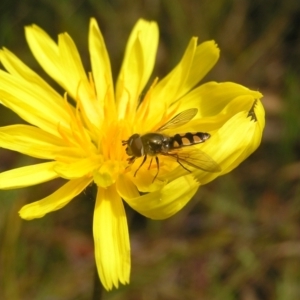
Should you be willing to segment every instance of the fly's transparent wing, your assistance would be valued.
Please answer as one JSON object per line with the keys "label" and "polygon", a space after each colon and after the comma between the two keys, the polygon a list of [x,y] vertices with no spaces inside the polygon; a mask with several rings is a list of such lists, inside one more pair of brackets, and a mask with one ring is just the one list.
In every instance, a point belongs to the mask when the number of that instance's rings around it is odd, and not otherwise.
{"label": "fly's transparent wing", "polygon": [[165,155],[174,159],[185,169],[189,171],[188,166],[195,168],[200,169],[207,172],[220,172],[221,170],[220,166],[208,155],[202,151],[197,149],[193,150],[186,150],[188,151],[182,150],[184,151],[169,152],[162,155]]}
{"label": "fly's transparent wing", "polygon": [[192,109],[188,109],[178,114],[165,124],[158,129],[157,131],[162,131],[168,129],[172,129],[183,125],[187,123],[194,118],[198,111],[198,109],[196,108],[190,108]]}

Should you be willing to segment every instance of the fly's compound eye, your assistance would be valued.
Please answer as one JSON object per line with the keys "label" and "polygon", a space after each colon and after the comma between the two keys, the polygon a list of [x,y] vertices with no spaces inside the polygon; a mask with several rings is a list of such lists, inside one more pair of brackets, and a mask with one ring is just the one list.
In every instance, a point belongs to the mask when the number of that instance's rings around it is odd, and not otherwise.
{"label": "fly's compound eye", "polygon": [[127,155],[132,156],[133,155],[131,150],[132,149],[128,147],[127,146],[125,150]]}
{"label": "fly's compound eye", "polygon": [[141,157],[139,156],[143,155],[143,144],[142,142],[139,134],[133,134],[127,141],[123,141],[123,145],[128,145],[125,150],[128,156],[134,156]]}

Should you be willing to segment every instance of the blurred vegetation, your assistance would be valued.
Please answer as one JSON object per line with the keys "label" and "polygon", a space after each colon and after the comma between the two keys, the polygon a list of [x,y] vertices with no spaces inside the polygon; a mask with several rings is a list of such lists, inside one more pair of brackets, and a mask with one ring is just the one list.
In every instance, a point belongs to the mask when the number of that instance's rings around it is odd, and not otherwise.
{"label": "blurred vegetation", "polygon": [[[221,59],[205,80],[234,81],[259,90],[264,94],[267,121],[262,145],[253,155],[233,172],[200,189],[196,196],[183,210],[173,217],[162,222],[146,219],[127,208],[132,248],[131,284],[103,295],[103,299],[112,300],[126,299],[135,300],[161,299],[168,300],[196,299],[213,300],[259,300],[300,300],[300,71],[300,2],[296,0],[171,0],[122,0],[64,0],[60,1],[42,0],[2,0],[0,6],[0,44],[11,50],[30,66],[55,85],[39,67],[29,51],[25,40],[23,26],[34,23],[42,27],[54,38],[61,32],[66,31],[73,37],[81,53],[86,69],[90,70],[87,43],[88,22],[91,15],[97,19],[106,41],[111,58],[115,78],[120,66],[127,37],[136,20],[141,17],[156,20],[160,27],[160,45],[155,72],[160,78],[173,67],[181,56],[191,36],[198,36],[200,41],[215,39],[221,50]],[[17,212],[24,203],[39,199],[54,191],[60,182],[54,181],[37,187],[0,192],[0,299],[9,300],[72,299],[83,300],[92,298],[94,264],[93,243],[91,235],[93,203],[92,191],[87,191],[64,208],[43,218],[27,222],[20,219]],[[34,159],[0,149],[0,171],[32,163]],[[0,126],[22,122],[16,115],[0,106]]]}

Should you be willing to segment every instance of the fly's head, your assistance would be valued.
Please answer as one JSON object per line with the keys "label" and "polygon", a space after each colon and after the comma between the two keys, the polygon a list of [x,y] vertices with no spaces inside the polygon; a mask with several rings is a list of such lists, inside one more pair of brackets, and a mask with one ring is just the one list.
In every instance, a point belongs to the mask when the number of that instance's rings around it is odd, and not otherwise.
{"label": "fly's head", "polygon": [[128,156],[140,157],[144,155],[144,148],[141,137],[139,134],[133,134],[128,140],[122,141],[122,145],[124,146],[127,145],[126,150],[125,150]]}

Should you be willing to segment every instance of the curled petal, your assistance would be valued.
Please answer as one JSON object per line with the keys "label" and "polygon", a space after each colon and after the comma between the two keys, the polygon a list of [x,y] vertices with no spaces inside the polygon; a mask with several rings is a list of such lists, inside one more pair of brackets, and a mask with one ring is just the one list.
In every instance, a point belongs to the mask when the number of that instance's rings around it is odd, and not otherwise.
{"label": "curled petal", "polygon": [[[208,143],[203,145],[201,150],[213,157],[214,160],[222,167],[222,173],[211,173],[196,171],[195,175],[201,184],[205,184],[219,176],[227,173],[236,167],[260,146],[264,125],[264,111],[260,101],[256,99],[250,111],[242,111],[236,114],[226,122],[214,136],[212,136]],[[253,108],[254,115],[250,114]]]}
{"label": "curled petal", "polygon": [[213,82],[208,82],[196,88],[181,99],[178,110],[185,110],[189,108],[198,108],[198,113],[197,117],[201,118],[206,117],[213,116],[218,114],[234,99],[241,96],[251,96],[255,99],[260,99],[263,95],[257,91],[251,90],[241,85],[231,82],[225,82],[221,83]]}
{"label": "curled petal", "polygon": [[[173,215],[185,206],[190,199],[194,196],[199,187],[199,183],[193,178],[192,174],[180,177],[172,181],[166,185],[160,190],[143,195],[138,197],[132,198],[124,198],[125,201],[134,209],[143,215],[152,219],[164,219],[169,217]],[[120,191],[124,197],[129,194],[124,190]]]}

